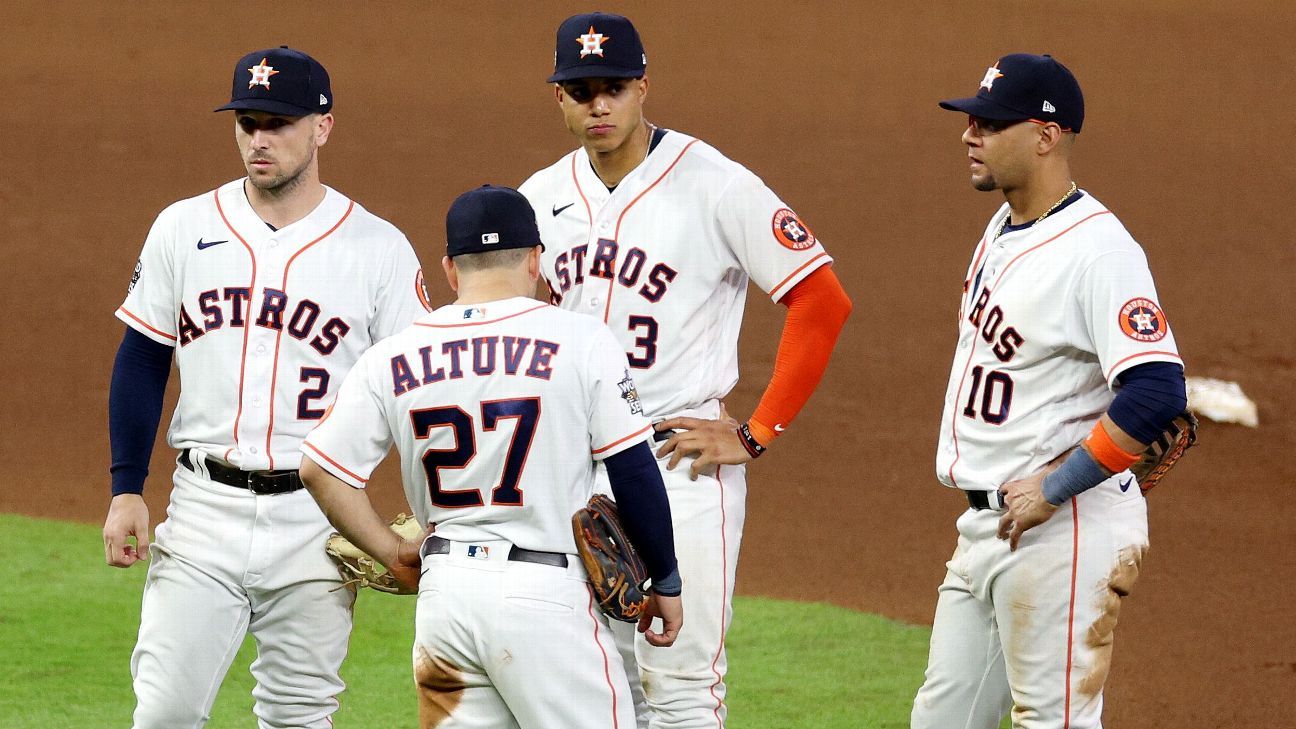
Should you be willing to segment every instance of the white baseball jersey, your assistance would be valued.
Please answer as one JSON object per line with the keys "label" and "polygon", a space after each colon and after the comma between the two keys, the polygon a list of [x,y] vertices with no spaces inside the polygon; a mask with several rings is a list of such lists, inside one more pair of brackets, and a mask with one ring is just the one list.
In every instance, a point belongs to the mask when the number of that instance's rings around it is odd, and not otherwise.
{"label": "white baseball jersey", "polygon": [[252,209],[240,178],[211,192],[173,204],[158,216],[146,240],[126,298],[116,314],[125,323],[153,340],[175,347],[182,388],[168,434],[168,443],[177,449],[198,448],[245,470],[294,469],[299,466],[301,441],[331,404],[343,376],[371,344],[402,329],[427,310],[419,262],[402,232],[329,187],[322,202],[306,218],[274,231]]}
{"label": "white baseball jersey", "polygon": [[394,442],[400,453],[407,499],[421,523],[435,522],[438,535],[453,541],[504,540],[527,549],[575,554],[570,516],[589,499],[595,484],[595,462],[646,440],[650,431],[623,352],[607,328],[594,319],[521,296],[487,304],[443,306],[367,352],[346,379],[330,413],[307,438],[301,450],[345,483],[361,489]]}
{"label": "white baseball jersey", "polygon": [[610,193],[594,171],[585,149],[578,149],[535,174],[519,188],[535,209],[545,249],[541,268],[555,299],[563,308],[600,317],[614,333],[627,354],[649,416],[659,418],[691,409],[728,394],[738,378],[737,345],[749,278],[776,301],[800,281],[831,259],[809,229],[758,177],[705,143],[678,132],[668,131],[643,162]]}
{"label": "white baseball jersey", "polygon": [[996,490],[1006,482],[1027,476],[1082,440],[1111,403],[1114,378],[1131,366],[1156,361],[1181,363],[1174,336],[1160,307],[1145,255],[1112,212],[1087,193],[1083,197],[1027,229],[994,237],[1009,210],[1006,204],[992,218],[973,256],[959,313],[959,337],[945,400],[937,459],[937,476],[945,485],[970,490]]}

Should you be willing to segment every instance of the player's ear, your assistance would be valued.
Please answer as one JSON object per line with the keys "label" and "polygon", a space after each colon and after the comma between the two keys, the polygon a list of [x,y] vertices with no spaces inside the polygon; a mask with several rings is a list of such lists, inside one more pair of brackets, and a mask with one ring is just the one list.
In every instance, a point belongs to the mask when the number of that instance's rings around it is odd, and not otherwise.
{"label": "player's ear", "polygon": [[334,116],[330,113],[319,115],[315,122],[315,141],[317,147],[321,147],[326,144],[334,124]]}
{"label": "player's ear", "polygon": [[530,249],[527,258],[527,269],[529,278],[533,284],[538,281],[540,277],[540,259],[542,248],[541,246],[535,246]]}
{"label": "player's ear", "polygon": [[1037,145],[1037,152],[1041,155],[1047,154],[1059,145],[1063,139],[1064,133],[1059,125],[1052,122],[1041,125],[1037,125],[1039,128],[1039,135]]}
{"label": "player's ear", "polygon": [[640,103],[646,100],[648,94],[649,82],[648,78],[646,75],[638,80],[638,94]]}
{"label": "player's ear", "polygon": [[560,84],[556,83],[552,86],[554,86],[555,99],[561,105],[563,98],[563,90]]}
{"label": "player's ear", "polygon": [[451,289],[457,293],[459,288],[458,283],[458,276],[457,269],[450,257],[444,256],[441,261],[444,273]]}

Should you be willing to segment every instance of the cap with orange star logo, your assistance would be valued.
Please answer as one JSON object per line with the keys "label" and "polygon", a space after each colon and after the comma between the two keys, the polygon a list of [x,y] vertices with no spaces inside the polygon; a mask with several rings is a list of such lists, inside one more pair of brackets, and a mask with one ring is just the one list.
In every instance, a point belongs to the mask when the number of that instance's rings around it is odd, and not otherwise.
{"label": "cap with orange star logo", "polygon": [[554,72],[547,80],[554,83],[583,78],[639,78],[645,75],[647,59],[638,33],[629,19],[619,15],[603,13],[586,13],[569,17],[560,25],[557,33]]}
{"label": "cap with orange star logo", "polygon": [[303,52],[281,46],[277,48],[254,51],[245,55],[235,64],[230,102],[215,110],[255,110],[295,117],[316,113],[327,113],[332,109],[333,101],[328,73],[320,63]]}

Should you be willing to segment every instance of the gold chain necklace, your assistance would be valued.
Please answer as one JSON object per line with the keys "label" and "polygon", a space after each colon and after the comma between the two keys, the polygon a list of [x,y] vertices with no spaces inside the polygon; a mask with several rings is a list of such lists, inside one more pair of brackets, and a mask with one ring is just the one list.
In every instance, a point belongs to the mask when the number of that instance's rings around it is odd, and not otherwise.
{"label": "gold chain necklace", "polygon": [[[1077,191],[1077,187],[1076,182],[1072,181],[1069,189],[1063,197],[1058,200],[1051,206],[1046,211],[1033,221],[1032,226],[1041,222],[1059,207]],[[995,239],[1001,236],[1011,216],[1011,211],[1002,220],[995,235]]]}

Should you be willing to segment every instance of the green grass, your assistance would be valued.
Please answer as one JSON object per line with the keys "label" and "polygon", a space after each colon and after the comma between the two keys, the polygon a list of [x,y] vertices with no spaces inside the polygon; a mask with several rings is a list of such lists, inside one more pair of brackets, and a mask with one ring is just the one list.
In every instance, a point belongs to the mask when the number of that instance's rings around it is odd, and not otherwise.
{"label": "green grass", "polygon": [[[141,565],[124,571],[105,566],[99,528],[0,514],[0,553],[7,554],[15,574],[0,584],[0,649],[9,673],[0,686],[0,726],[9,729],[93,729],[129,726],[134,703],[129,674],[129,658],[138,627],[139,598],[145,571]],[[831,606],[739,597],[730,642],[730,726],[734,729],[887,729],[907,727],[910,703],[925,665],[929,631]],[[339,729],[385,729],[417,726],[409,660],[415,600],[361,591],[349,658],[343,671],[348,687],[335,720]],[[250,665],[254,649],[246,641],[220,692],[208,727],[215,729],[253,729]]]}

